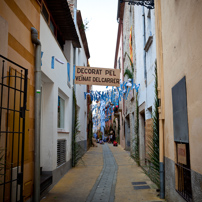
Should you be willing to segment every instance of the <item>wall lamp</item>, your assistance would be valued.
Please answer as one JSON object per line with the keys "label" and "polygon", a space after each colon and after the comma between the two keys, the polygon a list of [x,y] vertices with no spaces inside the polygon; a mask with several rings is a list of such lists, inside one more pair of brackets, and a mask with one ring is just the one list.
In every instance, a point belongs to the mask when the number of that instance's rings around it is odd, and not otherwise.
{"label": "wall lamp", "polygon": [[154,0],[120,0],[120,3],[127,2],[128,2],[128,5],[138,5],[143,6],[149,9],[154,9]]}

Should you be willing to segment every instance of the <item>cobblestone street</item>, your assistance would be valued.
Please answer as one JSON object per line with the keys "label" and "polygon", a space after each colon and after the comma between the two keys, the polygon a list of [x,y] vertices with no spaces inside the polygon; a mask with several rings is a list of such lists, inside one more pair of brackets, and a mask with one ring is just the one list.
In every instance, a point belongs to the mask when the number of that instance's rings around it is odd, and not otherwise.
{"label": "cobblestone street", "polygon": [[44,202],[60,201],[79,202],[85,201],[89,202],[93,201],[94,202],[101,201],[108,202],[106,201],[114,202],[133,201],[138,202],[142,201],[143,202],[154,201],[152,202],[163,201],[157,197],[156,186],[150,180],[143,172],[141,168],[137,166],[133,159],[130,158],[129,153],[124,150],[119,146],[118,147],[114,147],[110,144],[105,143],[104,145],[99,145],[90,149],[83,157],[83,158],[76,167],[71,169],[55,186],[41,201]]}

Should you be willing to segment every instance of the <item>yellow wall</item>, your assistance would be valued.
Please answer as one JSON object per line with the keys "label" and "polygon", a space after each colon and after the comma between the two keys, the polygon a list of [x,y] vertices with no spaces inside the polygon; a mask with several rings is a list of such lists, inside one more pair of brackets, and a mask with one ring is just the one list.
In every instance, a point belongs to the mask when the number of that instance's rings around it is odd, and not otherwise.
{"label": "yellow wall", "polygon": [[156,13],[157,47],[157,61],[159,78],[160,94],[162,106],[160,110],[165,111],[164,132],[164,138],[165,156],[171,160],[176,161],[175,154],[173,127],[172,89],[173,86],[185,76],[186,76],[188,121],[190,150],[191,169],[201,174],[202,174],[202,168],[201,170],[202,163],[201,159],[202,149],[201,145],[202,141],[202,109],[201,105],[202,101],[202,95],[201,91],[202,83],[202,30],[202,1],[192,0],[177,0],[161,1],[155,0]]}
{"label": "yellow wall", "polygon": [[[4,55],[11,60],[15,62],[28,69],[28,77],[29,79],[28,84],[28,88],[27,109],[29,110],[26,114],[26,137],[25,141],[26,143],[25,152],[24,179],[24,191],[25,197],[29,197],[32,193],[33,175],[34,151],[34,53],[34,47],[31,40],[31,27],[35,27],[39,32],[40,22],[40,6],[36,0],[0,0],[0,16],[6,20],[8,24],[8,44],[7,48],[8,52]],[[2,51],[0,54],[3,54]]]}

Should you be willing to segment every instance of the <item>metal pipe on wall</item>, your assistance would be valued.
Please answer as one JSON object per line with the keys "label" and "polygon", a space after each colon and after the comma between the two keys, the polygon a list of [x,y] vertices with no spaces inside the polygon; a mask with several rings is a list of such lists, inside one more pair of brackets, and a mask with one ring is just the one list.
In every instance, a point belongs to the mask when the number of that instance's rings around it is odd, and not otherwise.
{"label": "metal pipe on wall", "polygon": [[[146,56],[145,46],[146,44],[146,29],[145,25],[146,27],[145,19],[146,21],[145,14],[145,9],[143,5],[142,9],[143,25],[143,51],[144,53],[143,54],[144,70],[144,81],[146,89],[146,101],[147,99],[147,89],[148,91],[147,86],[147,71]],[[146,152],[145,152],[146,150],[145,136],[146,134],[145,135],[145,131],[144,129],[143,143],[144,146],[143,146],[145,149],[143,151],[143,157],[145,160],[146,156]],[[144,116],[144,127],[145,129],[146,123],[146,105],[145,107],[145,112],[143,116]]]}
{"label": "metal pipe on wall", "polygon": [[[143,18],[143,31],[144,41],[144,45],[143,50],[146,44],[146,36],[145,21],[145,11],[143,6],[142,8],[143,12],[142,10],[143,14],[142,13]],[[143,55],[144,59],[144,72],[145,86],[147,86],[147,77],[146,62],[146,51],[144,51],[144,57]]]}
{"label": "metal pipe on wall", "polygon": [[163,130],[164,128],[163,123],[163,119],[160,119],[159,122],[159,144],[160,142],[159,147],[160,147],[159,150],[160,151],[159,155],[160,173],[160,198],[163,199],[165,198],[165,181],[164,160],[164,143]]}
{"label": "metal pipe on wall", "polygon": [[31,35],[32,43],[35,44],[35,136],[34,140],[35,148],[34,152],[35,156],[34,162],[35,160],[34,167],[34,200],[35,202],[39,202],[40,200],[40,133],[41,113],[41,44],[38,38],[38,31],[34,28],[32,26],[31,31]]}
{"label": "metal pipe on wall", "polygon": [[[74,100],[74,92],[76,97],[76,86],[73,78],[72,96],[72,167],[75,167],[74,151],[75,150],[74,145],[75,147],[74,143],[75,139],[74,140],[75,136],[74,138],[75,128],[75,108],[76,106]],[[73,69],[76,63],[76,48],[74,48],[73,51]]]}

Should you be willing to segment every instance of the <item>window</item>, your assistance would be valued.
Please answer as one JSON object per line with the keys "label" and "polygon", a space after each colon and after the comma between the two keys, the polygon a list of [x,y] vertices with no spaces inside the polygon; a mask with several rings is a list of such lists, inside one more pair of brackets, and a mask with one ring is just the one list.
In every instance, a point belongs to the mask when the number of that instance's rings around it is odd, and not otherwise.
{"label": "window", "polygon": [[47,23],[49,22],[49,14],[47,9],[45,5],[43,3],[42,5],[42,13]]}
{"label": "window", "polygon": [[120,60],[121,58],[119,56],[118,63],[118,69],[121,69],[121,61]]}
{"label": "window", "polygon": [[62,35],[61,35],[59,30],[57,30],[57,40],[62,50],[64,50],[64,43],[65,43],[63,39]]}
{"label": "window", "polygon": [[44,0],[43,1],[41,0],[41,12],[49,27],[55,37],[55,38],[59,44],[62,50],[64,50],[64,46],[63,48],[65,42],[62,35],[53,18],[53,17],[48,9],[47,5],[44,1]]}
{"label": "window", "polygon": [[53,21],[50,19],[50,28],[53,34],[57,33],[56,32],[56,29]]}
{"label": "window", "polygon": [[62,99],[59,95],[58,98],[58,125],[57,123],[58,127],[59,128],[63,129],[64,127],[64,109],[65,111],[64,107],[64,103],[65,103],[64,99]]}
{"label": "window", "polygon": [[66,162],[66,140],[62,140],[64,139],[60,140],[57,140],[57,166],[59,166],[64,163]]}

